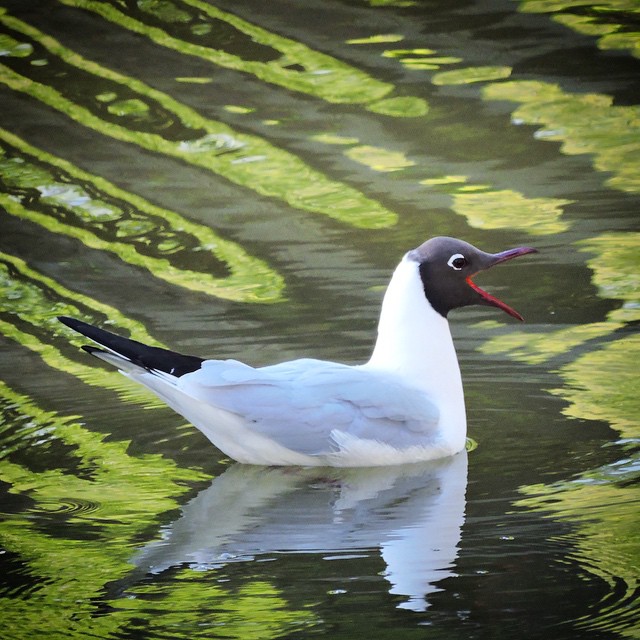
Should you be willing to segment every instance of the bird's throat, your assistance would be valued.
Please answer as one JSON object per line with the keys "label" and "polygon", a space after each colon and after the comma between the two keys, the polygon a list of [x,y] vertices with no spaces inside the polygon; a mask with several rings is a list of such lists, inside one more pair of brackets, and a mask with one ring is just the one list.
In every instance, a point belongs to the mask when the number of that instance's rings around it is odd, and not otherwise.
{"label": "bird's throat", "polygon": [[433,392],[457,394],[461,390],[460,373],[456,354],[447,320],[432,307],[424,294],[422,284],[415,263],[405,258],[396,269],[386,292],[382,306],[376,344],[369,365],[376,368],[392,371],[401,377]]}

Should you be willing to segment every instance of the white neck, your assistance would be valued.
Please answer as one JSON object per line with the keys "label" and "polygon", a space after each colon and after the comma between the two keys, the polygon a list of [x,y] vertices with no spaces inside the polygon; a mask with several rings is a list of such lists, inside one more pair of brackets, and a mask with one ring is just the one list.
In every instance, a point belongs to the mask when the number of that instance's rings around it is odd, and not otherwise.
{"label": "white neck", "polygon": [[395,271],[386,292],[382,306],[376,344],[370,360],[364,367],[392,372],[405,379],[406,383],[423,391],[435,402],[440,410],[440,431],[446,439],[463,447],[466,434],[466,422],[462,382],[455,349],[447,320],[432,308],[425,295],[417,263],[405,256]]}

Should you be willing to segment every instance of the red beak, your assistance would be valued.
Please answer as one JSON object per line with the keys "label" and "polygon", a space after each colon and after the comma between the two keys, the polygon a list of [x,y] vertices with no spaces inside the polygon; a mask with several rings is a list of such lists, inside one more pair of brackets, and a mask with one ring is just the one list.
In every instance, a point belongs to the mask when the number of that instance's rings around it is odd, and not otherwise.
{"label": "red beak", "polygon": [[[472,276],[466,278],[467,284],[481,297],[483,302],[487,304],[501,309],[513,317],[521,321],[525,320],[518,312],[502,301],[482,289],[472,281]],[[520,247],[493,254],[486,268],[489,268],[495,265],[526,254],[537,253],[537,250],[531,247]]]}

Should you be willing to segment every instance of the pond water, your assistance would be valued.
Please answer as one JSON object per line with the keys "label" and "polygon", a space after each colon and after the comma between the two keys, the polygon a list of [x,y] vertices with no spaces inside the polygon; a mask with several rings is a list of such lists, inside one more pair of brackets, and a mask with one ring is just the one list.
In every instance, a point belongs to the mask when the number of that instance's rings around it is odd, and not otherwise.
{"label": "pond water", "polygon": [[[3,0],[0,18],[0,623],[4,639],[35,638],[640,638],[640,525],[638,393],[640,126],[640,8],[635,1],[519,0],[269,0]],[[176,414],[78,349],[82,342],[54,319],[64,313],[179,351],[261,365],[303,356],[362,363],[371,351],[383,288],[403,253],[434,235],[455,235],[490,251],[531,244],[541,252],[482,275],[482,284],[525,315],[525,325],[492,308],[458,310],[450,317],[464,380],[472,451],[431,465],[362,470],[260,468],[233,464]]]}

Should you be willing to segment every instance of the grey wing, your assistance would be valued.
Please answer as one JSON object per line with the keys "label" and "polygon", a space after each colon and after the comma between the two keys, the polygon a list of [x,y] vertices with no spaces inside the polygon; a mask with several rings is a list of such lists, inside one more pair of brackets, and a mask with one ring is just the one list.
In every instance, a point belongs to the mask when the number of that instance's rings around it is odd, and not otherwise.
{"label": "grey wing", "polygon": [[356,437],[381,441],[396,447],[429,444],[435,437],[439,413],[433,402],[420,391],[406,386],[394,378],[361,368],[314,360],[298,360],[278,365],[256,369],[235,361],[206,361],[198,372],[182,376],[180,387],[187,393],[216,407],[243,417],[248,427],[292,450],[309,455],[329,453],[334,449],[334,431],[343,432]]}

